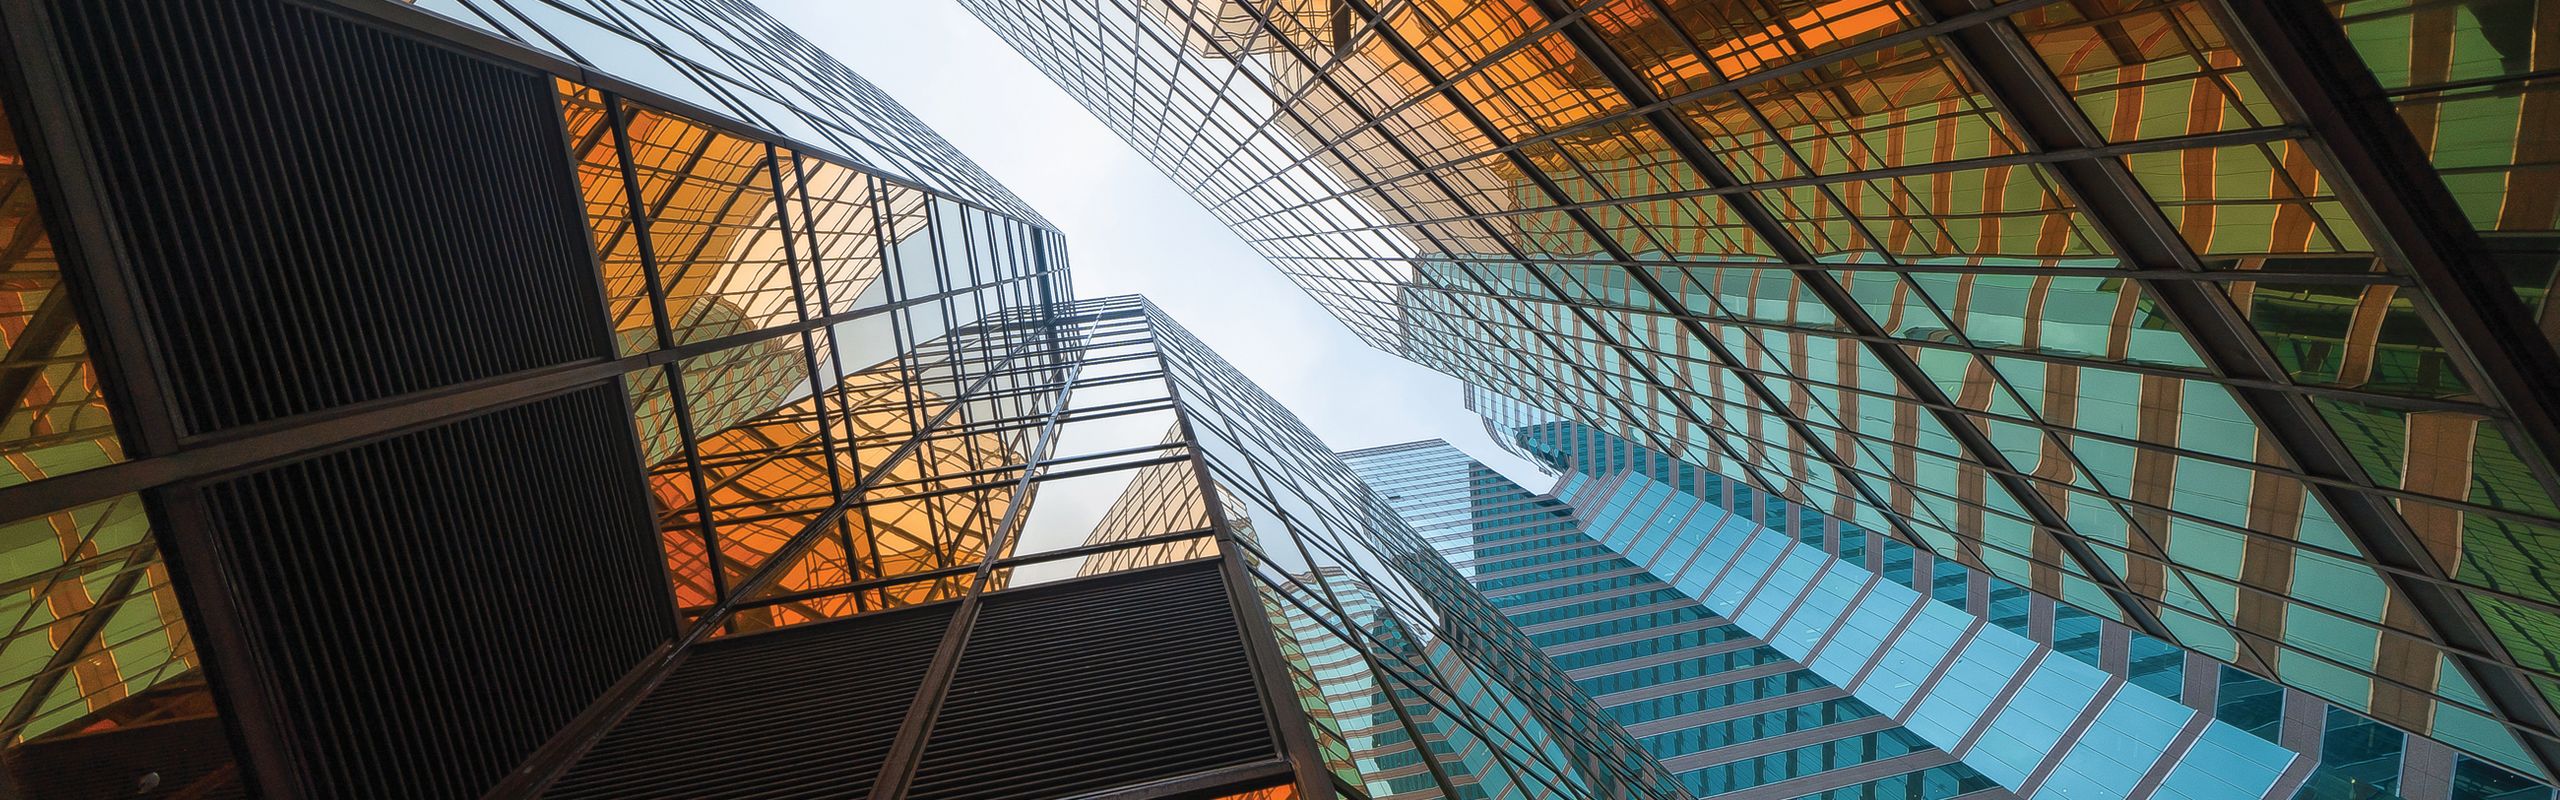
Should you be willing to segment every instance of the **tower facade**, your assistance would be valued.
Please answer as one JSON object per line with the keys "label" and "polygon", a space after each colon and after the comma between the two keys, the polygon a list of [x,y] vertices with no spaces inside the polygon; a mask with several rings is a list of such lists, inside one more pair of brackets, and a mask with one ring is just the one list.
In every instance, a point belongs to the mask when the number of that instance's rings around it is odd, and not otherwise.
{"label": "tower facade", "polygon": [[[1408,735],[1436,797],[1465,784],[1520,797],[1663,798],[1671,781],[1526,648],[1291,415],[1141,297],[1076,299],[1058,232],[878,91],[748,4],[640,0],[220,0],[32,2],[0,5],[0,241],[0,599],[0,797],[79,798],[1365,797],[1398,778],[1352,759],[1353,743]],[[1357,707],[1326,687],[1358,683],[1385,699]]]}
{"label": "tower facade", "polygon": [[2547,778],[2560,760],[2560,605],[2542,565],[2560,530],[2560,363],[2553,351],[2554,179],[2539,131],[2560,8],[2538,1],[2442,4],[2205,0],[1631,0],[1062,2],[969,4],[988,24],[1373,344],[1681,460],[2517,771]]}
{"label": "tower facade", "polygon": [[1524,489],[1440,440],[1345,452],[1344,459],[1497,607],[1651,756],[1662,761],[1691,796],[1854,797],[1994,800],[2009,796],[1989,779],[1890,720],[1865,703],[1610,548],[1572,505]]}
{"label": "tower facade", "polygon": [[[2188,713],[2190,725],[2208,717],[2196,741],[2224,743],[2216,757],[2183,756],[2228,775],[2291,761],[2283,786],[2299,777],[2296,798],[2385,798],[2466,800],[2550,797],[2553,788],[2436,740],[2415,736],[2302,690],[2271,682],[1997,578],[1641,448],[1590,427],[1530,412],[1509,401],[1477,395],[1476,404],[1506,446],[1563,474],[1556,493],[1574,507],[1592,509],[1597,535],[1701,595],[1758,605],[1760,625],[1775,625],[1782,648],[1814,653],[1818,668],[1849,675],[1863,693],[1876,694],[1872,672],[1896,660],[1941,677],[1929,689],[1970,682],[1975,695],[2012,698],[2049,672],[2100,687],[2096,699],[2138,698],[2162,718]],[[2117,753],[2133,748],[2141,726],[2110,733],[2112,702],[2075,734]],[[1872,606],[1896,584],[1942,607],[1898,615]],[[1747,565],[1709,574],[1706,567],[1753,547],[1773,548],[1769,568],[1754,578]],[[1965,654],[1987,642],[2021,657],[1977,658]],[[2048,757],[2063,757],[2049,781],[2074,771],[2068,757],[2048,749]],[[1924,717],[1947,709],[1914,700],[1910,713]],[[1694,557],[1680,540],[1692,537],[1707,542]],[[2191,712],[2168,711],[2153,696],[2184,704]],[[1779,623],[1772,603],[1797,603]],[[2118,796],[2084,787],[2063,796]],[[2148,782],[2123,777],[2121,787],[2144,788]],[[2013,660],[2036,674],[2001,669]],[[1890,692],[1879,704],[1903,702]],[[1641,517],[1630,508],[1655,509]]]}

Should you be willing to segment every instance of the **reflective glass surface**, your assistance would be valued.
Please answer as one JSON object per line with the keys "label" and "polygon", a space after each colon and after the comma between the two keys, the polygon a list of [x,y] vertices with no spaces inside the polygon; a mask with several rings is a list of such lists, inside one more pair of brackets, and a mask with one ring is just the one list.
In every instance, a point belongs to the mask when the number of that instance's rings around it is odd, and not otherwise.
{"label": "reflective glass surface", "polygon": [[[2512,374],[2553,356],[2551,159],[2537,157],[2551,2],[2350,2],[2266,6],[2225,0],[1975,3],[1890,0],[1464,0],[1376,3],[965,0],[983,20],[1373,345],[1916,546],[2168,641],[2535,775],[2560,755],[2560,612],[2536,566],[2560,518],[2555,442],[2532,439],[2546,404]],[[2365,62],[2431,162],[2380,162],[2333,145],[2375,137],[2304,108],[2329,88],[2287,76],[2286,59],[2323,45]],[[2444,188],[2486,249],[2443,243],[2396,208],[2433,203]],[[2482,295],[2519,333],[2464,341],[2455,333]],[[2309,8],[2317,37],[2267,20]]]}

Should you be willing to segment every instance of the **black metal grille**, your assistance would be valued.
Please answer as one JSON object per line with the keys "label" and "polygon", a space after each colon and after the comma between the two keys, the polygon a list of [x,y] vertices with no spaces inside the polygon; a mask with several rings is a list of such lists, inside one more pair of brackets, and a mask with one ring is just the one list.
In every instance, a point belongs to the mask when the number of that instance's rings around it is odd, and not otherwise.
{"label": "black metal grille", "polygon": [[549,80],[276,0],[72,0],[53,4],[62,47],[129,272],[187,430],[200,433],[608,354],[608,335]]}
{"label": "black metal grille", "polygon": [[[1215,564],[1158,569],[986,596],[906,796],[920,800],[1063,797],[1272,761],[1278,753],[1238,622]],[[948,627],[956,604],[948,603],[766,633],[701,646],[546,794],[550,798],[858,798],[871,791]]]}
{"label": "black metal grille", "polygon": [[949,623],[954,608],[948,603],[710,643],[695,649],[673,674],[547,793],[548,798],[849,798],[869,792]]}
{"label": "black metal grille", "polygon": [[1263,709],[1237,617],[1216,564],[1143,571],[1048,589],[1031,589],[988,596],[929,739],[908,796],[917,800],[1065,797],[1277,758],[1273,729]]}
{"label": "black metal grille", "polygon": [[645,655],[672,636],[673,619],[623,399],[613,385],[599,386],[209,486],[203,498],[250,641],[233,643],[257,662],[291,735],[285,745],[312,797],[456,797],[476,795],[516,765]]}

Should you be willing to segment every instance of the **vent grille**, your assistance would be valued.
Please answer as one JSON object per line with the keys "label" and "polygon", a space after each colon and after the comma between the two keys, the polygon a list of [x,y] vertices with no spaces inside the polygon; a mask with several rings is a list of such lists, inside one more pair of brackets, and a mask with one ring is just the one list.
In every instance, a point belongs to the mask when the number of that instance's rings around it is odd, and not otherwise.
{"label": "vent grille", "polygon": [[596,798],[643,800],[650,798],[860,798],[870,791],[950,621],[953,605],[946,603],[714,642],[694,649],[670,676],[545,795],[553,800]]}
{"label": "vent grille", "polygon": [[[1272,761],[1278,751],[1235,615],[1215,564],[1151,570],[987,596],[906,796],[918,800],[1065,797]],[[552,800],[860,798],[870,792],[951,619],[956,604],[944,603],[720,641],[701,646],[545,795]]]}
{"label": "vent grille", "polygon": [[1215,563],[1144,571],[1049,589],[1031,589],[988,596],[930,737],[908,797],[917,800],[1065,797],[1274,759],[1278,753],[1271,724],[1264,711],[1237,616]]}
{"label": "vent grille", "polygon": [[200,433],[609,354],[607,333],[556,105],[546,78],[274,0],[63,0],[52,5],[75,99],[82,109],[110,213],[126,246],[126,263],[187,431]]}
{"label": "vent grille", "polygon": [[672,614],[622,396],[607,384],[209,486],[203,496],[250,642],[221,644],[245,648],[258,663],[292,736],[284,743],[312,797],[474,797],[513,768],[634,664],[673,635]]}

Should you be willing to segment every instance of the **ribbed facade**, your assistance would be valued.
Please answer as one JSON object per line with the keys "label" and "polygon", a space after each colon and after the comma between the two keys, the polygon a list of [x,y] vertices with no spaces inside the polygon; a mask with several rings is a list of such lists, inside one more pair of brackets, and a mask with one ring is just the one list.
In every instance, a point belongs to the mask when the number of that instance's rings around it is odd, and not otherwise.
{"label": "ribbed facade", "polygon": [[1620,726],[1697,797],[1934,800],[1959,797],[1987,800],[2012,797],[1978,773],[1799,663],[1606,546],[1572,507],[1554,498],[1536,495],[1442,442],[1432,441],[1345,453],[1345,459],[1448,559]]}

